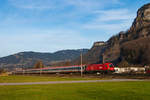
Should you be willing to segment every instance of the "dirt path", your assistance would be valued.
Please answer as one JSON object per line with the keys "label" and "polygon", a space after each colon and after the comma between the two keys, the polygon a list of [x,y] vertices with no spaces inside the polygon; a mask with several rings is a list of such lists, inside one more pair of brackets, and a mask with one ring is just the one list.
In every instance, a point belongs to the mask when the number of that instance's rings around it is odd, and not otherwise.
{"label": "dirt path", "polygon": [[112,79],[108,80],[89,80],[75,81],[56,81],[42,82],[32,82],[18,83],[0,83],[0,86],[7,85],[30,85],[43,84],[56,84],[69,83],[86,83],[99,82],[119,82],[132,81],[150,81],[150,80],[146,80],[132,79]]}

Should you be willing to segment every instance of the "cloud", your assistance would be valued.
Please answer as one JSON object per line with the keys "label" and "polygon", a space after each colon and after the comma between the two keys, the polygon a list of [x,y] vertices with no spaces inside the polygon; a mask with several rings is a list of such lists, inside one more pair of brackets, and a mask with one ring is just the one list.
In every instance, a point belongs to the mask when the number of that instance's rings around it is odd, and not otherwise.
{"label": "cloud", "polygon": [[10,3],[14,6],[18,8],[27,9],[36,9],[41,10],[50,9],[54,9],[55,8],[55,4],[56,4],[55,0],[9,0]]}
{"label": "cloud", "polygon": [[135,17],[135,14],[131,12],[127,9],[113,9],[109,10],[101,10],[93,12],[95,15],[95,17],[90,21],[83,26],[86,29],[100,30],[104,30],[106,32],[110,32],[111,34],[115,34],[112,32],[117,32],[125,30],[127,30],[130,26],[132,22]]}
{"label": "cloud", "polygon": [[100,1],[96,0],[65,0],[68,2],[65,2],[69,5],[73,6],[78,9],[82,10],[86,9],[88,11],[92,9],[100,8],[102,5],[102,3]]}
{"label": "cloud", "polygon": [[110,21],[121,20],[125,20],[132,19],[136,16],[132,13],[128,11],[130,10],[126,9],[111,9],[113,10],[103,11],[95,11],[96,14],[98,14],[98,18],[97,16],[96,21]]}
{"label": "cloud", "polygon": [[109,34],[115,34],[119,32],[120,31],[124,31],[128,29],[131,23],[129,22],[125,22],[127,21],[120,23],[109,24],[105,23],[94,24],[90,24],[84,25],[84,28],[90,30],[99,30],[99,32],[102,31]]}
{"label": "cloud", "polygon": [[[1,35],[0,40],[4,42],[0,42],[0,45],[3,45],[3,47],[0,52],[1,56],[6,56],[6,55],[15,53],[25,51],[29,51],[46,52],[53,52],[57,50],[68,49],[76,49],[81,48],[88,47],[89,44],[86,43],[89,41],[88,38],[82,36],[80,32],[66,29],[57,29],[43,30],[39,30],[35,29],[37,30],[30,30],[30,34],[28,31],[23,33],[20,29],[21,34],[18,34],[19,32],[18,30],[17,34],[6,34]],[[27,33],[28,32],[28,34],[25,33]]]}
{"label": "cloud", "polygon": [[34,9],[39,10],[54,9],[62,9],[71,7],[71,6],[81,10],[89,10],[93,9],[102,8],[106,6],[108,6],[108,4],[119,4],[119,0],[104,0],[106,1],[100,0],[9,0],[10,4],[14,6],[15,7],[25,9]]}
{"label": "cloud", "polygon": [[78,7],[82,7],[82,9],[87,8],[102,8],[108,6],[107,4],[120,4],[120,0],[104,0],[106,1],[102,0],[65,0],[65,1],[68,5],[72,5]]}

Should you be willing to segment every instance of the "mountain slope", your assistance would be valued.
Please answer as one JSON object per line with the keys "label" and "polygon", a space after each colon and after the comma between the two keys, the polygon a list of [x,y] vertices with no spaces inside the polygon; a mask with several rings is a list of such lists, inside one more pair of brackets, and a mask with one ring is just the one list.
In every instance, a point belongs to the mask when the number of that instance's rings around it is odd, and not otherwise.
{"label": "mountain slope", "polygon": [[32,52],[22,52],[12,55],[5,57],[0,58],[0,67],[10,68],[19,67],[33,67],[36,62],[40,60],[41,61],[45,64],[43,65],[50,65],[55,62],[63,61],[68,60],[72,60],[76,58],[80,55],[81,52],[85,53],[89,50],[87,49],[80,49],[76,50],[65,50],[59,51],[52,53],[48,53]]}

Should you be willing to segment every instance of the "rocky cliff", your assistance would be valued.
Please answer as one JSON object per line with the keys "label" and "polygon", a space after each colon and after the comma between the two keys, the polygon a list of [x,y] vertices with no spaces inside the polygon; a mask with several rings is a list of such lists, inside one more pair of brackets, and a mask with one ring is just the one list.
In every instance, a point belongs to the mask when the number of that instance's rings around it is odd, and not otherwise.
{"label": "rocky cliff", "polygon": [[147,4],[140,8],[137,13],[137,16],[134,21],[131,27],[125,34],[126,36],[120,44],[120,62],[126,61],[130,64],[128,65],[141,65],[143,66],[148,64],[149,66],[150,62],[149,57],[150,56],[149,51],[150,53],[150,42],[149,44],[150,38],[150,3],[148,4]]}
{"label": "rocky cliff", "polygon": [[134,21],[129,31],[127,32],[128,38],[133,39],[135,39],[141,37],[148,37],[146,36],[150,35],[150,4],[147,4],[145,5],[138,10],[136,19]]}

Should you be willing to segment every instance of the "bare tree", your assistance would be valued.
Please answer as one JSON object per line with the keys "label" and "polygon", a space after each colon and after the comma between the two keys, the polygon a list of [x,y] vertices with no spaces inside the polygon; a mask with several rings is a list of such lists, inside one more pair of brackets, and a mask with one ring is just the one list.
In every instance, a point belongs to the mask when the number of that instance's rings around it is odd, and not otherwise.
{"label": "bare tree", "polygon": [[34,68],[43,68],[44,66],[42,61],[37,61],[34,66]]}

